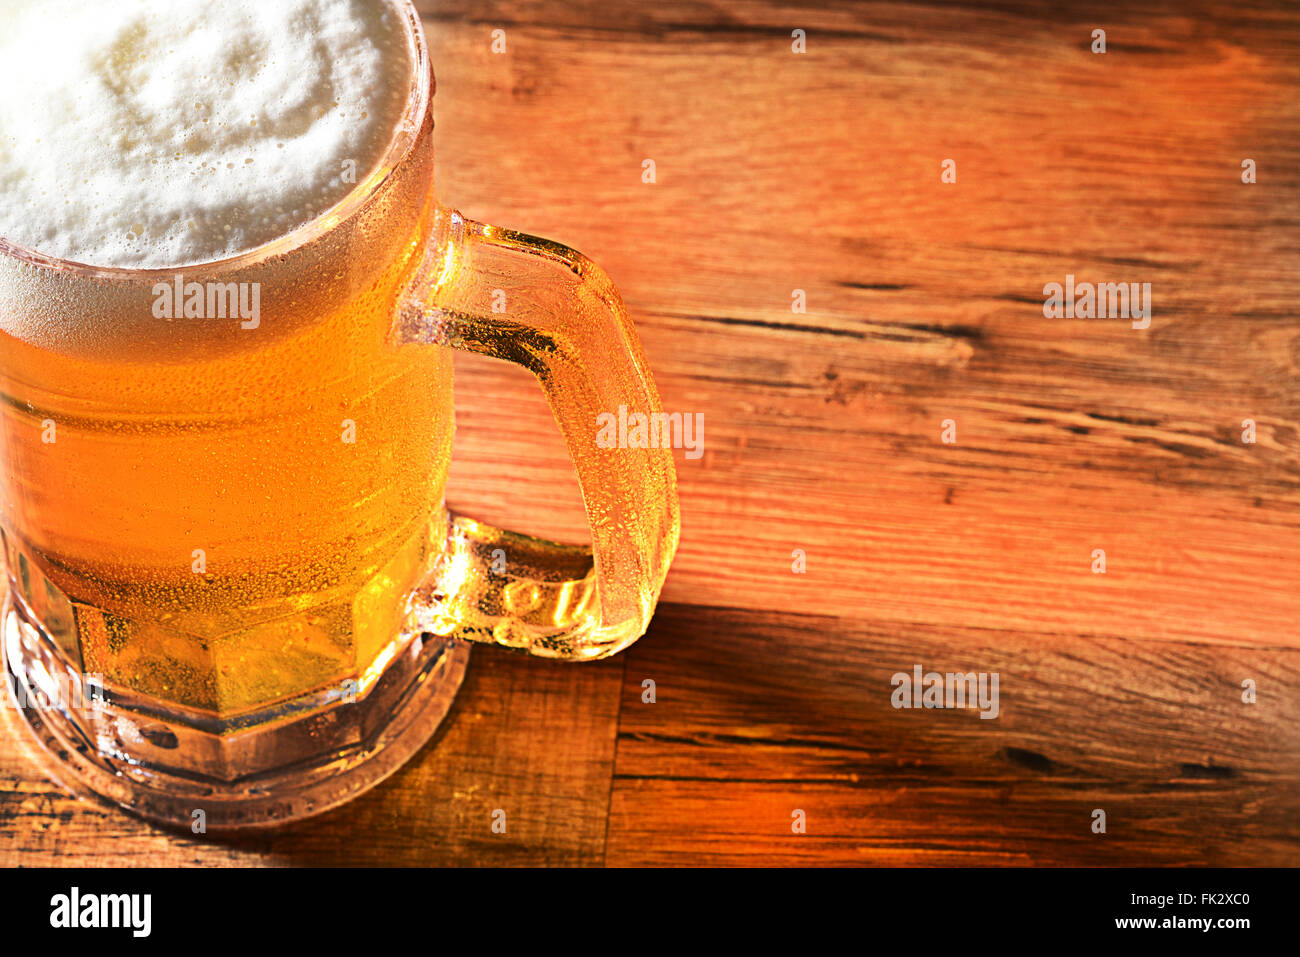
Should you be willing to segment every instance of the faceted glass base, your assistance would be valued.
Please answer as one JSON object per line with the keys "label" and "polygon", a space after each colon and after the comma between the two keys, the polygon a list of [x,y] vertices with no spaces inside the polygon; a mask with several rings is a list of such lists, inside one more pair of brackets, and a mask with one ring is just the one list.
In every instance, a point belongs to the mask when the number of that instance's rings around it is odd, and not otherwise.
{"label": "faceted glass base", "polygon": [[427,633],[402,634],[393,643],[395,655],[379,677],[353,700],[281,702],[272,714],[243,715],[235,727],[208,714],[137,698],[124,689],[89,683],[37,623],[8,595],[0,618],[8,705],[34,735],[43,770],[76,796],[110,802],[149,819],[194,830],[199,820],[207,831],[269,826],[317,814],[350,800],[393,773],[429,739],[447,713],[464,676],[470,650],[467,644]]}

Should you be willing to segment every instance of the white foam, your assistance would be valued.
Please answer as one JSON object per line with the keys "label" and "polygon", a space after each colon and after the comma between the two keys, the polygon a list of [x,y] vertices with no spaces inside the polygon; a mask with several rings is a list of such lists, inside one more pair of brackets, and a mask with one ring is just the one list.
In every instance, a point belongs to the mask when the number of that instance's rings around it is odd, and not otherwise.
{"label": "white foam", "polygon": [[409,43],[397,9],[387,0],[24,0],[0,0],[0,236],[50,255],[100,266],[168,267],[220,260],[280,237],[329,209],[366,178],[382,158],[405,108],[412,67]]}

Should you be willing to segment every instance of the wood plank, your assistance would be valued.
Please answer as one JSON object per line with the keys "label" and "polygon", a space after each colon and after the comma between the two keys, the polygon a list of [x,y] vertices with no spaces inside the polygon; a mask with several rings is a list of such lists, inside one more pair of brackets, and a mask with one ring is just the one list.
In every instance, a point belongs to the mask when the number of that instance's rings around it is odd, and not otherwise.
{"label": "wood plank", "polygon": [[[607,856],[610,865],[882,864],[1295,865],[1300,859],[1300,653],[1291,648],[1241,649],[1188,643],[916,625],[905,628],[864,616],[853,620],[676,605],[662,608],[648,637],[628,651]],[[932,672],[998,672],[1000,707],[996,719],[981,719],[975,710],[895,709],[891,676],[919,665]],[[1257,682],[1258,703],[1243,704],[1241,680]],[[1106,811],[1106,834],[1092,833],[1092,811]],[[792,832],[792,812],[806,812],[807,833]],[[655,703],[642,700],[645,680],[655,682]]]}
{"label": "wood plank", "polygon": [[[602,261],[623,288],[669,409],[705,413],[706,454],[698,462],[679,457],[685,536],[666,594],[672,601],[845,615],[867,605],[886,620],[1291,646],[1300,574],[1300,427],[1297,217],[1298,24],[1262,5],[1229,17],[1207,5],[1115,14],[1107,56],[1087,51],[1091,14],[1010,4],[988,9],[879,5],[718,4],[643,6],[438,5],[429,27],[439,71],[440,194],[472,215],[568,240]],[[489,521],[576,539],[585,534],[581,510],[547,410],[524,380],[483,360],[461,363],[455,502]],[[1042,285],[1066,277],[1153,283],[1154,319],[1146,331],[1119,321],[1043,319]],[[1239,182],[1239,159],[1249,154],[1268,174],[1252,187]],[[809,29],[810,54],[790,54],[788,25]],[[508,56],[490,53],[490,30],[500,25],[511,37]],[[807,579],[788,574],[794,547],[811,556]],[[939,161],[957,158],[958,184],[939,183]],[[659,183],[641,184],[640,161],[656,158]],[[1092,549],[1107,550],[1108,575],[1091,574]],[[807,291],[808,313],[791,313],[793,288]],[[958,423],[957,445],[939,441],[944,419]],[[1257,422],[1258,443],[1240,442],[1244,418]]]}

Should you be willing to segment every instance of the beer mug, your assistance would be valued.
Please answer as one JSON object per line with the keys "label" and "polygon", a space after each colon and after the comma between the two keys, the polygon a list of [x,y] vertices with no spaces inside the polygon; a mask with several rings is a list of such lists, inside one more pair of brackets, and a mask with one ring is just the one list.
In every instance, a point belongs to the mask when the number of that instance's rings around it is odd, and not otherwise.
{"label": "beer mug", "polygon": [[[0,515],[10,588],[2,619],[6,678],[48,772],[74,793],[108,800],[152,819],[188,826],[201,813],[209,829],[267,825],[321,812],[375,785],[418,750],[446,714],[464,674],[471,642],[492,643],[559,660],[595,660],[623,650],[645,631],[679,540],[673,453],[665,448],[604,448],[596,443],[598,417],[621,407],[662,415],[650,372],[614,285],[594,263],[566,246],[467,220],[435,199],[431,66],[417,13],[403,3],[415,65],[403,124],[380,167],[326,215],[250,253],[182,269],[95,268],[55,259],[0,239]],[[443,501],[453,435],[452,348],[524,365],[541,383],[576,467],[591,531],[590,548],[542,541],[450,513]]]}

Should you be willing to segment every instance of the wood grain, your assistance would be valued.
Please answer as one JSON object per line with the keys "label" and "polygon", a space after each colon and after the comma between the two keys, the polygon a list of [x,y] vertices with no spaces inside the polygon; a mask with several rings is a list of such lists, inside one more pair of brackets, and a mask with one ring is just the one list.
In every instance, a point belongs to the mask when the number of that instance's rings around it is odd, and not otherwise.
{"label": "wood grain", "polygon": [[[266,840],[221,844],[177,837],[63,799],[8,745],[0,754],[0,863],[432,863],[1295,864],[1300,858],[1300,643],[1294,625],[1300,611],[1300,185],[1300,13],[1266,3],[989,4],[431,0],[420,2],[435,62],[439,198],[473,217],[566,241],[600,261],[622,288],[668,410],[705,413],[705,456],[679,460],[683,542],[651,633],[620,660],[574,669],[479,651],[442,737],[399,775],[355,804]],[[577,483],[539,389],[518,369],[470,356],[457,361],[459,432],[449,495],[454,506],[492,523],[573,540],[586,537]],[[1001,673],[1003,713],[989,722],[969,713],[890,708],[888,675],[915,665]],[[1082,280],[1152,283],[1152,324],[1042,318],[1043,285],[1070,273]],[[498,840],[485,827],[492,807],[507,807],[512,830]],[[1107,810],[1108,834],[1090,833],[1090,812]],[[792,809],[808,812],[808,834],[790,833]],[[1242,679],[1258,681],[1258,704],[1241,703]],[[1095,27],[1107,29],[1107,54],[1089,52]],[[1239,181],[1245,157],[1258,162],[1257,184]],[[807,54],[790,52],[794,28],[807,31]],[[957,183],[940,183],[945,158],[957,161]],[[492,30],[506,30],[507,53],[491,52]],[[657,183],[642,183],[642,160],[656,160]],[[791,572],[793,549],[807,552],[806,574]],[[956,422],[956,445],[939,440],[944,419]],[[1242,443],[1242,420],[1255,420],[1258,442]],[[656,681],[656,704],[641,703],[644,679]],[[805,290],[807,312],[791,312],[792,290]],[[1101,548],[1108,571],[1092,574],[1092,550]]]}
{"label": "wood grain", "polygon": [[[1113,26],[1106,56],[1087,51],[1090,26],[1016,13],[866,5],[829,9],[669,4],[672,13],[593,4],[564,16],[597,24],[581,41],[516,37],[508,57],[489,52],[490,24],[513,32],[504,6],[473,6],[477,30],[447,24],[439,87],[441,134],[472,145],[470,161],[443,165],[440,194],[472,215],[568,240],[603,262],[624,289],[669,408],[705,413],[707,451],[702,461],[679,461],[686,535],[666,597],[678,601],[851,615],[865,603],[892,620],[1071,630],[1228,642],[1289,642],[1300,581],[1298,390],[1300,336],[1290,306],[1300,291],[1296,170],[1297,70],[1279,43],[1300,44],[1294,23],[1199,21],[1157,8]],[[1042,286],[1066,277],[1153,282],[1154,319],[1145,332],[1116,321],[1043,319]],[[540,400],[527,417],[513,409],[510,434],[466,435],[458,474],[472,478],[529,455],[527,436],[553,430]],[[561,522],[531,482],[485,518],[581,535],[582,517],[575,497]],[[473,394],[501,395],[505,381],[479,365],[461,376],[464,418],[485,416]],[[749,29],[701,30],[687,15],[719,8]],[[797,57],[777,24],[800,24],[811,36],[810,53]],[[571,485],[558,452],[536,484]],[[1270,171],[1255,187],[1239,182],[1243,155]],[[788,575],[792,547],[811,555],[808,580]],[[851,7],[871,33],[838,34]],[[1109,575],[1090,574],[1091,549],[1107,550]],[[656,158],[659,183],[641,184],[641,158]],[[941,159],[957,159],[958,184],[940,183]],[[1243,418],[1257,421],[1259,442],[1240,442]],[[942,420],[956,421],[958,444],[940,443]],[[790,312],[794,288],[807,292],[808,313]],[[581,161],[581,200],[564,169]]]}
{"label": "wood grain", "polygon": [[[1146,865],[1152,863],[1247,865],[1294,864],[1300,801],[1300,651],[1226,649],[1197,644],[960,629],[686,606],[662,608],[650,635],[628,653],[608,851],[608,864],[983,864]],[[935,672],[998,672],[1000,713],[987,721],[975,711],[895,709],[891,676],[917,665]],[[1249,677],[1262,689],[1257,704],[1243,704],[1241,681]],[[1106,833],[1092,833],[1093,811],[1106,811]],[[791,830],[794,811],[806,814],[806,833]],[[654,681],[655,702],[645,702],[646,680]]]}

